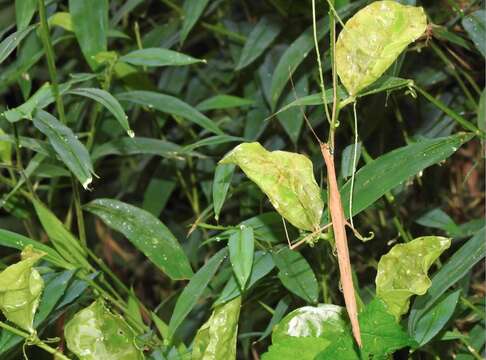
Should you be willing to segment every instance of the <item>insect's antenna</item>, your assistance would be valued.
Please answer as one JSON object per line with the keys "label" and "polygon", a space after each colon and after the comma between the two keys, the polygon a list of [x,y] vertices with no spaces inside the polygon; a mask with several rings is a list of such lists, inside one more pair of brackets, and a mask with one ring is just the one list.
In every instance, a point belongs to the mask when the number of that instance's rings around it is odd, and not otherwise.
{"label": "insect's antenna", "polygon": [[[311,124],[304,111],[302,106],[299,105],[299,108],[303,116],[307,126],[310,130],[313,135],[316,139],[319,144],[323,143],[316,133]],[[291,71],[289,70],[289,77],[294,96],[295,100],[298,100],[298,95],[295,88]]]}

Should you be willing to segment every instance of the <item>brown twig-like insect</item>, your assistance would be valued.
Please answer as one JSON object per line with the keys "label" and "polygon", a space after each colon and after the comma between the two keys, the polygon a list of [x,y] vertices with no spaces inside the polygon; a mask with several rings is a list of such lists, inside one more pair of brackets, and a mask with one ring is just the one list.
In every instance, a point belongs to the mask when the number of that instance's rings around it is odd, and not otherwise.
{"label": "brown twig-like insect", "polygon": [[342,287],[346,307],[352,327],[352,332],[359,347],[362,347],[361,334],[357,314],[357,306],[352,276],[350,260],[345,227],[347,223],[345,219],[340,195],[337,183],[333,156],[327,143],[321,143],[320,147],[326,165],[327,171],[329,191],[329,208],[334,234]]}

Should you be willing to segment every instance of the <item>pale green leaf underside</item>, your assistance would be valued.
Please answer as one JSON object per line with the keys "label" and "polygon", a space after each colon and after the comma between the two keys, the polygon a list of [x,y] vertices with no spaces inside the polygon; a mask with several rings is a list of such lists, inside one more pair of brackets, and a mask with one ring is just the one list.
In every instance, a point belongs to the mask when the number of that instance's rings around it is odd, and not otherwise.
{"label": "pale green leaf underside", "polygon": [[376,1],[357,12],[351,19],[347,21],[344,28],[340,34],[336,43],[336,64],[338,75],[349,93],[353,96],[378,79],[396,59],[405,48],[423,34],[427,25],[427,21],[423,8],[402,5],[394,1]]}
{"label": "pale green leaf underside", "polygon": [[320,189],[314,177],[312,162],[306,157],[300,154],[282,151],[269,152],[258,143],[242,143],[235,148],[220,161],[221,164],[237,164],[249,178],[258,185],[263,192],[269,197],[270,201],[279,214],[293,225],[302,230],[313,231],[319,228],[323,207],[323,203],[320,193]]}
{"label": "pale green leaf underside", "polygon": [[111,313],[105,306],[102,300],[97,300],[86,308],[78,312],[66,325],[64,332],[68,348],[81,360],[96,360],[100,359],[109,360],[135,360],[144,359],[143,353],[135,346],[135,334],[122,317]]}
{"label": "pale green leaf underside", "polygon": [[427,236],[418,238],[408,243],[395,245],[387,254],[381,257],[378,266],[378,271],[376,279],[376,288],[377,296],[382,299],[387,306],[389,311],[398,319],[402,315],[408,311],[410,297],[414,295],[424,295],[432,283],[427,274],[429,269],[434,262],[441,254],[445,250],[450,246],[451,240],[446,238],[434,236]]}

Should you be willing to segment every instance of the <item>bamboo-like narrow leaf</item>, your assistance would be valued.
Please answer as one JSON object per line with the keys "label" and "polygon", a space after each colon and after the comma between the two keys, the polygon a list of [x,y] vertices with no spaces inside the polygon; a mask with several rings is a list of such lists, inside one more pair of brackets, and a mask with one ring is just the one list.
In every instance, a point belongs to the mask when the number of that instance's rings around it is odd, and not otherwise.
{"label": "bamboo-like narrow leaf", "polygon": [[243,225],[230,236],[228,243],[231,264],[235,275],[241,288],[244,289],[247,282],[250,276],[252,268],[254,253],[254,236],[252,228]]}
{"label": "bamboo-like narrow leaf", "polygon": [[253,62],[266,50],[281,31],[281,27],[279,23],[271,20],[264,16],[255,26],[249,35],[246,41],[240,56],[236,70],[240,70],[249,65]]}
{"label": "bamboo-like narrow leaf", "polygon": [[99,66],[95,59],[95,55],[107,49],[108,16],[109,7],[108,0],[69,0],[69,10],[71,17],[74,32],[83,54],[90,67],[94,70]]}
{"label": "bamboo-like narrow leaf", "polygon": [[121,126],[127,133],[130,137],[134,137],[134,132],[130,128],[128,118],[118,100],[114,97],[108,92],[104,90],[96,88],[78,88],[71,90],[67,93],[81,96],[89,98],[98,102],[107,108],[115,117],[118,122]]}
{"label": "bamboo-like narrow leaf", "polygon": [[209,131],[219,135],[224,135],[221,129],[211,120],[197,110],[186,103],[172,96],[149,91],[130,91],[132,92],[121,93],[116,96],[120,101],[126,101],[151,108],[165,113],[182,117],[204,128]]}
{"label": "bamboo-like narrow leaf", "polygon": [[188,285],[184,289],[178,299],[171,317],[169,324],[169,336],[171,339],[176,330],[196,304],[223,261],[227,255],[227,249],[224,248],[210,258],[211,259],[193,275]]}
{"label": "bamboo-like narrow leaf", "polygon": [[216,166],[212,189],[213,204],[215,216],[215,218],[218,222],[221,210],[227,195],[233,174],[235,169],[235,165],[231,164],[219,164]]}
{"label": "bamboo-like narrow leaf", "polygon": [[147,256],[153,263],[173,280],[190,279],[193,273],[187,257],[184,252],[178,241],[168,228],[158,219],[150,213],[144,210],[129,204],[113,199],[97,199],[84,206],[84,209],[99,217],[109,226],[115,230],[124,234],[130,242]]}
{"label": "bamboo-like narrow leaf", "polygon": [[292,224],[301,230],[314,231],[319,228],[323,205],[319,188],[314,178],[312,162],[304,155],[282,151],[269,152],[259,144],[260,143],[242,143],[235,148],[221,160],[219,164],[237,164],[251,180],[255,182],[269,198],[271,203],[280,214]]}
{"label": "bamboo-like narrow leaf", "polygon": [[434,236],[426,236],[414,240],[408,243],[395,245],[386,255],[382,256],[378,264],[376,283],[376,292],[378,297],[382,299],[387,306],[389,311],[398,319],[402,315],[408,311],[410,297],[414,295],[424,295],[432,283],[427,274],[429,269],[434,262],[451,244],[451,240],[446,238]]}
{"label": "bamboo-like narrow leaf", "polygon": [[37,8],[37,0],[15,0],[15,12],[17,28],[19,31],[24,30],[28,26],[34,15]]}
{"label": "bamboo-like narrow leaf", "polygon": [[336,56],[336,66],[339,77],[349,93],[354,96],[378,79],[396,59],[407,46],[421,36],[426,31],[427,21],[423,8],[403,5],[394,1],[386,0],[384,1],[376,1],[357,12],[352,18],[347,21],[337,40],[335,52]]}
{"label": "bamboo-like narrow leaf", "polygon": [[240,107],[247,106],[254,104],[254,100],[243,98],[237,96],[229,95],[221,94],[223,95],[216,95],[210,98],[206,99],[199,103],[196,107],[199,111],[206,111],[220,109],[224,109]]}
{"label": "bamboo-like narrow leaf", "polygon": [[143,49],[135,50],[125,55],[121,56],[119,60],[133,65],[153,67],[170,66],[178,66],[189,65],[191,64],[205,62],[205,60],[195,58],[179,52],[162,48],[145,48]]}
{"label": "bamboo-like narrow leaf", "polygon": [[32,25],[22,30],[20,30],[10,35],[6,38],[0,43],[0,64],[11,54],[20,43],[37,25]]}
{"label": "bamboo-like narrow leaf", "polygon": [[87,255],[85,249],[81,246],[79,241],[68,231],[60,220],[43,204],[40,201],[33,199],[32,202],[38,217],[43,227],[54,247],[64,259],[75,266],[85,269],[93,269],[86,259]]}
{"label": "bamboo-like narrow leaf", "polygon": [[77,178],[86,190],[92,181],[92,174],[94,174],[93,166],[89,154],[87,150],[74,134],[71,129],[61,123],[52,115],[42,110],[38,110],[35,114],[33,121],[36,128],[48,137],[50,143],[59,157],[68,168]]}
{"label": "bamboo-like narrow leaf", "polygon": [[201,16],[204,10],[209,2],[209,0],[184,0],[183,9],[183,22],[182,29],[180,33],[180,43],[182,44],[193,27]]}

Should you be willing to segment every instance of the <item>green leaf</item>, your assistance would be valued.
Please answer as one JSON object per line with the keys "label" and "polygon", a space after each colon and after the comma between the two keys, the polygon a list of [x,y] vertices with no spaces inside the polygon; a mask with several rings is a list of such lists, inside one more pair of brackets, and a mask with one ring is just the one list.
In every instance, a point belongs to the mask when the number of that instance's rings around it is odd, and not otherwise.
{"label": "green leaf", "polygon": [[210,0],[184,0],[183,9],[183,21],[182,28],[180,34],[180,43],[182,44],[193,27],[201,16],[209,1]]}
{"label": "green leaf", "polygon": [[[94,148],[91,156],[94,162],[95,161],[109,155],[118,155],[123,156],[145,154],[152,155],[156,155],[167,158],[178,158],[183,152],[183,150],[179,145],[163,140],[151,138],[138,137],[130,138],[124,137],[107,142],[106,142],[101,145]],[[189,152],[184,152],[186,154],[192,154]]]}
{"label": "green leaf", "polygon": [[17,28],[19,30],[24,30],[28,26],[34,15],[36,11],[37,7],[37,0],[15,0],[15,12]]}
{"label": "green leaf", "polygon": [[169,324],[169,337],[173,336],[176,330],[192,309],[196,304],[216,272],[227,255],[227,249],[224,248],[212,256],[208,262],[194,274],[188,284],[184,289],[178,299],[171,317]]}
{"label": "green leaf", "polygon": [[[429,139],[400,148],[387,153],[373,160],[357,171],[355,176],[354,191],[352,214],[355,215],[367,208],[387,192],[428,167],[432,165],[440,162],[452,155],[461,145],[471,139],[471,134],[460,133],[449,137]],[[350,180],[340,190],[343,204],[349,204]],[[349,218],[349,207],[345,205],[344,212],[346,217]]]}
{"label": "green leaf", "polygon": [[219,164],[216,166],[212,189],[213,204],[215,216],[216,221],[219,221],[219,215],[227,195],[231,182],[235,168],[235,165],[231,164]]}
{"label": "green leaf", "polygon": [[299,252],[291,250],[285,247],[272,254],[275,264],[279,270],[278,277],[286,288],[293,293],[310,303],[316,303],[318,299],[318,284],[315,275],[307,261]]}
{"label": "green leaf", "polygon": [[460,289],[448,294],[445,294],[419,319],[413,336],[420,346],[422,346],[426,344],[436,336],[443,328],[452,316],[454,312],[462,290]]}
{"label": "green leaf", "polygon": [[213,146],[230,142],[239,142],[244,141],[244,138],[234,136],[224,135],[215,135],[207,138],[202,139],[191,144],[184,146],[182,150],[184,153],[192,151],[200,147]]}
{"label": "green leaf", "polygon": [[108,0],[85,0],[81,1],[75,0],[69,0],[69,10],[71,17],[74,32],[82,52],[91,69],[96,70],[99,65],[95,59],[95,55],[99,53],[107,50],[108,13],[109,9]]}
{"label": "green leaf", "polygon": [[[289,108],[288,110],[278,113],[277,117],[280,123],[290,138],[293,143],[296,144],[298,140],[302,127],[304,119],[305,111],[305,107],[301,107],[297,108]],[[293,100],[301,98],[308,94],[308,76],[301,76],[301,78],[296,82],[293,90],[289,92],[283,101],[284,104],[293,102]]]}
{"label": "green leaf", "polygon": [[408,243],[395,245],[386,255],[382,256],[378,264],[376,283],[376,295],[381,298],[388,307],[389,311],[398,319],[408,311],[410,297],[414,295],[424,295],[431,284],[427,274],[430,267],[441,254],[445,250],[449,247],[451,243],[450,239],[434,236],[427,236],[418,238]]}
{"label": "green leaf", "polygon": [[70,13],[66,12],[57,12],[55,13],[49,17],[48,22],[49,27],[57,26],[62,28],[67,31],[72,32],[73,32],[73,28],[72,21]]}
{"label": "green leaf", "polygon": [[272,338],[272,343],[284,342],[290,337],[323,337],[338,336],[343,333],[348,331],[345,312],[345,308],[331,304],[319,304],[316,306],[305,306],[292,311],[283,318],[273,329]]}
{"label": "green leaf", "polygon": [[479,129],[486,132],[486,87],[482,92],[479,101],[477,115],[477,125]]}
{"label": "green leaf", "polygon": [[322,213],[323,205],[319,188],[314,178],[312,162],[304,155],[282,151],[269,152],[258,143],[242,143],[235,148],[220,161],[221,164],[237,164],[252,181],[256,183],[265,194],[269,197],[270,201],[279,214],[299,229],[310,231],[318,230]]}
{"label": "green leaf", "polygon": [[134,132],[130,128],[128,118],[119,102],[108,92],[104,90],[96,88],[77,88],[72,90],[68,91],[68,95],[69,94],[77,95],[89,98],[98,102],[107,108],[113,115],[121,126],[127,133],[130,137],[134,137]]}
{"label": "green leaf", "polygon": [[457,224],[453,220],[449,215],[439,208],[435,208],[420,217],[415,222],[423,226],[440,229],[444,231],[449,235],[454,237],[461,236],[463,232]]}
{"label": "green leaf", "polygon": [[130,327],[121,316],[111,313],[105,306],[103,300],[97,300],[87,307],[76,313],[70,321],[65,326],[64,331],[67,347],[81,360],[115,359],[120,360],[133,360],[144,359],[143,353],[139,350],[135,344],[136,335]]}
{"label": "green leaf", "polygon": [[20,43],[37,25],[31,25],[31,26],[13,33],[4,39],[0,44],[0,64],[13,52]]}
{"label": "green leaf", "polygon": [[359,98],[383,92],[388,92],[395,91],[403,89],[407,89],[412,92],[413,92],[414,81],[413,80],[396,77],[384,75],[370,85],[357,95],[357,98]]}
{"label": "green leaf", "polygon": [[281,31],[281,27],[279,23],[271,20],[264,16],[255,26],[249,35],[242,50],[238,63],[235,70],[239,71],[253,62],[268,48]]}
{"label": "green leaf", "polygon": [[201,326],[196,335],[193,343],[192,360],[236,360],[236,349],[238,325],[241,303],[241,297],[238,297],[225,304],[217,306],[214,310],[208,321]]}
{"label": "green leaf", "polygon": [[201,62],[205,63],[206,61],[189,56],[176,51],[162,48],[146,48],[142,49],[136,50],[122,56],[118,60],[134,65],[153,67],[170,66],[179,66],[188,65]]}
{"label": "green leaf", "polygon": [[[256,282],[268,274],[275,266],[271,254],[268,252],[259,251],[255,252],[250,277],[247,283],[246,289],[250,289]],[[238,296],[242,295],[242,291],[241,291],[235,276],[234,275],[229,279],[215,303],[217,305],[224,303],[233,299]]]}
{"label": "green leaf", "polygon": [[45,260],[57,266],[65,269],[69,269],[73,268],[58,252],[50,247],[35,240],[30,239],[24,236],[4,229],[0,229],[0,245],[3,246],[16,249],[21,250],[27,246],[32,246],[35,251],[45,253]]}
{"label": "green leaf", "polygon": [[33,320],[38,307],[41,294],[44,287],[44,283],[38,271],[33,268],[33,267],[41,257],[46,254],[34,251],[33,247],[29,246],[22,251],[21,261],[8,267],[0,273],[0,309],[7,319],[30,333],[34,333]]}
{"label": "green leaf", "polygon": [[71,129],[61,123],[53,116],[42,110],[38,110],[33,119],[34,126],[48,138],[49,142],[62,161],[77,178],[86,190],[92,181],[92,174],[94,174],[93,166],[89,154],[87,150],[74,134]]}
{"label": "green leaf", "polygon": [[146,91],[132,91],[119,94],[117,94],[117,98],[121,101],[126,101],[158,110],[165,113],[182,117],[204,128],[209,131],[219,135],[224,135],[221,129],[211,120],[197,110],[186,103],[172,96],[154,92]]}
{"label": "green leaf", "polygon": [[248,106],[254,104],[253,100],[242,98],[237,96],[229,95],[221,94],[223,95],[216,95],[210,98],[206,99],[199,103],[196,107],[198,110],[203,112],[206,111],[220,109],[224,109],[240,107]]}
{"label": "green leaf", "polygon": [[[276,67],[272,77],[271,88],[271,107],[274,111],[278,102],[278,101],[290,77],[314,47],[313,32],[312,26],[310,27],[293,42],[291,44],[282,55]],[[366,1],[358,1],[342,8],[342,10],[337,11],[341,19],[347,18],[353,11],[361,6]],[[327,17],[324,20],[318,21],[316,25],[317,31],[317,37],[320,41],[329,31],[329,23]]]}
{"label": "green leaf", "polygon": [[79,241],[68,231],[60,220],[42,203],[38,200],[33,199],[32,202],[38,217],[51,242],[62,257],[70,263],[78,267],[86,269],[91,269],[92,267],[86,259],[87,255],[86,250],[81,246]]}
{"label": "green leaf", "polygon": [[422,7],[405,6],[395,1],[376,1],[359,11],[346,23],[337,40],[335,49],[337,73],[350,95],[354,96],[378,79],[396,59],[407,46],[421,36],[426,31],[427,21]]}
{"label": "green leaf", "polygon": [[187,279],[191,277],[193,273],[187,257],[184,252],[178,241],[167,227],[158,219],[148,212],[135,206],[112,199],[97,199],[84,206],[84,209],[99,217],[111,228],[124,234],[136,248],[143,252],[153,263],[173,280]]}
{"label": "green leaf", "polygon": [[165,207],[169,199],[176,187],[176,181],[160,179],[156,177],[152,177],[144,193],[144,196],[142,208],[153,214],[154,216],[158,218]]}
{"label": "green leaf", "polygon": [[432,280],[432,284],[428,292],[425,296],[418,297],[413,304],[410,314],[408,324],[408,328],[409,334],[414,334],[419,320],[436,302],[442,294],[466,275],[473,266],[486,256],[486,243],[484,240],[486,237],[486,228],[482,228],[479,232],[470,239],[455,252],[434,276]]}
{"label": "green leaf", "polygon": [[[0,140],[0,161],[8,165],[12,164],[11,163],[12,157],[12,144],[8,141]],[[5,132],[0,127],[0,136],[6,135],[5,134]]]}
{"label": "green leaf", "polygon": [[485,58],[486,56],[486,46],[485,42],[486,38],[486,10],[480,9],[462,18],[462,24],[464,28],[467,32],[470,38],[473,42],[476,47]]}
{"label": "green leaf", "polygon": [[242,289],[245,289],[245,286],[251,274],[254,255],[254,236],[252,228],[243,225],[231,235],[228,242],[229,253],[233,271],[239,284]]}
{"label": "green leaf", "polygon": [[[318,354],[331,343],[328,339],[311,337],[289,337],[284,341],[270,345],[268,352],[264,353],[261,358],[263,360],[282,360],[286,359],[310,360],[314,360],[315,356]],[[345,358],[338,356],[331,359],[336,359],[342,360]],[[325,358],[330,360],[331,358]]]}
{"label": "green leaf", "polygon": [[341,176],[345,179],[351,176],[354,170],[353,165],[355,148],[356,150],[356,168],[358,163],[361,156],[361,143],[357,143],[356,148],[354,143],[347,146],[342,152],[341,165]]}

